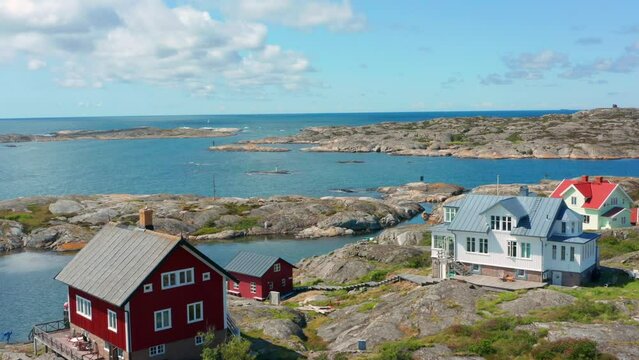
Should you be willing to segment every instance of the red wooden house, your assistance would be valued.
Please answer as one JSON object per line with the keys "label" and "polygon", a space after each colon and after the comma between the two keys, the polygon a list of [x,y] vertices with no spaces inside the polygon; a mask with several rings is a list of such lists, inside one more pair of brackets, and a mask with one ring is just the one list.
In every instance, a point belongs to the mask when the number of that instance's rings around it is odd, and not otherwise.
{"label": "red wooden house", "polygon": [[290,293],[293,289],[293,269],[295,266],[284,260],[278,257],[264,255],[247,252],[241,252],[224,268],[240,281],[228,283],[228,292],[241,297],[262,300],[266,299],[271,291],[276,291],[282,294]]}
{"label": "red wooden house", "polygon": [[88,339],[92,349],[106,359],[199,359],[203,340],[198,334],[214,328],[216,339],[224,339],[232,321],[227,312],[226,290],[228,280],[235,281],[234,277],[183,239],[152,231],[151,213],[146,210],[140,221],[147,229],[108,224],[91,240],[55,278],[68,285],[69,320],[72,332]]}

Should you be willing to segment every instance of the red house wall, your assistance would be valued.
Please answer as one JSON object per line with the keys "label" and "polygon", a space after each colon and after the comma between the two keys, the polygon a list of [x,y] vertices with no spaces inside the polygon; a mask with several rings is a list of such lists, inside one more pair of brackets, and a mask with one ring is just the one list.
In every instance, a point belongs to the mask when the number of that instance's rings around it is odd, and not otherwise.
{"label": "red house wall", "polygon": [[[143,285],[135,291],[130,301],[130,314],[132,330],[131,343],[132,351],[142,350],[154,345],[165,344],[189,338],[193,339],[199,332],[203,332],[210,328],[218,330],[224,329],[224,278],[218,273],[205,263],[201,261],[184,248],[178,246],[149,277],[143,284],[153,283],[153,292],[143,293]],[[189,268],[194,268],[194,284],[162,290],[161,285],[161,273]],[[172,328],[155,332],[154,323],[154,311],[171,308]],[[196,322],[191,324],[187,324],[187,304],[203,301],[203,321]],[[209,272],[211,276],[210,280],[204,282],[201,275],[205,272]]]}
{"label": "red house wall", "polygon": [[[70,322],[74,325],[81,328],[122,349],[126,349],[126,339],[125,316],[123,309],[115,306],[84,292],[69,286],[69,312]],[[92,317],[90,320],[77,313],[76,295],[78,295],[90,301],[91,301]],[[107,309],[117,312],[117,333],[108,329]]]}
{"label": "red house wall", "polygon": [[[256,297],[264,299],[269,295],[270,291],[277,291],[283,294],[290,293],[293,289],[293,266],[280,259],[276,263],[280,263],[281,269],[278,273],[274,271],[274,265],[260,278],[259,278],[237,273],[232,273],[240,282],[240,296],[244,298],[252,298]],[[250,291],[250,282],[256,282],[257,288],[256,294],[252,294]],[[229,280],[228,287],[229,291],[238,291],[233,288],[233,282]],[[286,285],[282,287],[281,282],[282,277],[286,279]],[[273,282],[273,289],[269,289],[269,282]]]}

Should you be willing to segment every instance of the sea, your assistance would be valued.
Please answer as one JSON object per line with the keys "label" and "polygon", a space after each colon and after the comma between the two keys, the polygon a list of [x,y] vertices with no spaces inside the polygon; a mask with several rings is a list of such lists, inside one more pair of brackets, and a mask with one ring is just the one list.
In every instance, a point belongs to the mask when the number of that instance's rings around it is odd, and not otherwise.
{"label": "sea", "polygon": [[[105,130],[150,126],[164,128],[189,127],[232,127],[242,129],[236,136],[202,139],[85,140],[41,143],[20,143],[15,147],[0,146],[0,200],[39,195],[128,193],[135,194],[169,193],[245,197],[264,197],[287,194],[314,196],[379,196],[375,191],[378,186],[399,185],[418,180],[453,183],[469,188],[495,182],[498,175],[502,183],[536,183],[543,179],[559,179],[589,174],[594,175],[639,176],[639,160],[549,160],[534,159],[496,160],[391,156],[378,153],[316,153],[300,151],[305,145],[285,145],[293,151],[284,153],[210,152],[207,147],[270,136],[292,135],[309,126],[364,125],[388,121],[406,122],[427,120],[440,117],[475,116],[529,117],[552,113],[573,113],[573,109],[536,111],[431,112],[241,115],[217,115],[0,119],[0,133],[45,134],[62,130]],[[52,279],[72,256],[45,252],[24,251],[20,253],[0,256],[0,335],[12,331],[11,341],[25,341],[32,324],[61,318],[66,295],[65,287]],[[362,238],[349,236],[328,239],[296,240],[281,238],[258,238],[241,241],[199,245],[200,249],[217,262],[224,266],[240,249],[281,256],[292,263],[309,256],[324,254]],[[285,170],[289,173],[256,175],[252,172],[277,170]]]}

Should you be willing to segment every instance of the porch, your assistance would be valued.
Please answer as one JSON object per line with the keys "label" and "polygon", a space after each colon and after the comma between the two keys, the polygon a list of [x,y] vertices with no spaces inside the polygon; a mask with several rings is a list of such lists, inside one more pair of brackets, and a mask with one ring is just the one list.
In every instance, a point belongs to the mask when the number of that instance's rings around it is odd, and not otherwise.
{"label": "porch", "polygon": [[521,290],[526,290],[546,287],[549,284],[545,282],[537,282],[515,279],[511,281],[505,281],[498,277],[475,274],[470,275],[456,275],[453,279],[475,285],[493,289],[512,291]]}
{"label": "porch", "polygon": [[95,360],[108,358],[108,354],[104,349],[100,349],[96,342],[89,339],[85,342],[79,334],[74,334],[67,324],[65,320],[58,320],[36,325],[33,327],[32,334],[34,349],[34,353],[38,353],[38,345],[45,345],[45,352],[50,350],[58,355],[68,360]]}

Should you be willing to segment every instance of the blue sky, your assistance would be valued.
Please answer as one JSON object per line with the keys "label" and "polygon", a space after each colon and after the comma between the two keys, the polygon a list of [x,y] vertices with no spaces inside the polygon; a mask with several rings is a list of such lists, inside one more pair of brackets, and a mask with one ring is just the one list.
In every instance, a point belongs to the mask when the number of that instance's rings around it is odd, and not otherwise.
{"label": "blue sky", "polygon": [[612,105],[639,106],[639,2],[631,0],[614,2],[590,1],[408,1],[250,0],[180,1],[142,0],[135,2],[120,0],[0,0],[0,110],[0,118],[21,117],[120,115],[400,111],[588,108]]}

